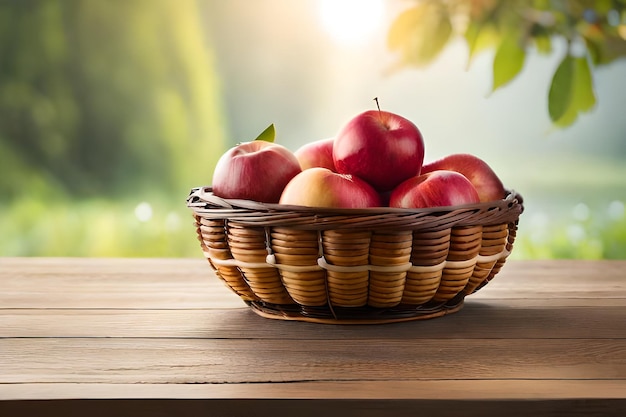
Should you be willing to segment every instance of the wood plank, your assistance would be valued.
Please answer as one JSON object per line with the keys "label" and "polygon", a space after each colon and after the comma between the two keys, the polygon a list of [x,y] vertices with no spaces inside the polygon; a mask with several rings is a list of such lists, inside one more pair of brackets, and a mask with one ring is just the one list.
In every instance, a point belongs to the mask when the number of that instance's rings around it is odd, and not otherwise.
{"label": "wood plank", "polygon": [[577,299],[578,306],[551,306],[549,299],[542,305],[530,305],[522,300],[493,301],[468,301],[460,312],[437,319],[393,324],[360,326],[338,325],[331,326],[307,323],[286,322],[261,318],[247,308],[234,309],[151,310],[47,309],[43,310],[15,309],[0,310],[0,337],[8,338],[23,337],[39,338],[50,337],[100,337],[199,338],[298,339],[368,339],[372,338],[409,340],[434,338],[441,339],[459,338],[470,339],[511,338],[566,338],[579,339],[602,338],[626,338],[626,304],[611,306],[599,306],[597,300]]}
{"label": "wood plank", "polygon": [[[355,340],[289,340],[281,341],[263,340],[191,339],[69,339],[0,339],[0,384],[13,383],[277,383],[300,381],[374,381],[430,379],[434,380],[527,379],[611,379],[626,380],[626,339],[455,339],[393,340],[383,339]],[[383,382],[380,390],[387,389]]]}
{"label": "wood plank", "polygon": [[485,298],[587,298],[585,297],[606,299],[617,298],[626,298],[626,260],[605,260],[601,261],[587,260],[536,260],[534,261],[510,261],[505,264],[501,272],[489,284],[472,296],[476,299]]}
{"label": "wood plank", "polygon": [[203,308],[211,307],[224,308],[239,308],[246,305],[216,277],[205,259],[186,259],[84,258],[0,258],[0,306],[6,308]]}
{"label": "wood plank", "polygon": [[[244,303],[217,279],[204,259],[131,259],[39,258],[0,258],[0,306],[6,308],[137,308],[159,309],[172,308],[240,308]],[[509,261],[491,283],[468,298],[477,300],[488,299],[585,298],[626,299],[626,261],[593,261],[562,260],[558,261]]]}
{"label": "wood plank", "polygon": [[224,398],[237,399],[267,399],[271,398],[292,399],[314,399],[318,398],[341,399],[429,399],[438,400],[525,399],[530,397],[536,400],[545,399],[591,399],[595,398],[616,399],[626,399],[626,380],[561,380],[494,379],[490,380],[472,380],[470,384],[465,380],[388,380],[383,384],[386,388],[381,390],[380,381],[300,381],[289,383],[273,384],[269,383],[243,384],[232,383],[224,384],[128,384],[84,383],[24,384],[4,385],[0,391],[0,400],[68,399],[77,398],[90,398],[95,399],[118,398],[122,399],[143,398],[216,399]]}

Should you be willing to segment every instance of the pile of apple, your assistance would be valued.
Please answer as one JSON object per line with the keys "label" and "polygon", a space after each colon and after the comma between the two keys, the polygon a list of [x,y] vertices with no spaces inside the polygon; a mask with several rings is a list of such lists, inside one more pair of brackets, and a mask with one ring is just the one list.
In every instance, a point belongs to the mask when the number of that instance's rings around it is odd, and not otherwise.
{"label": "pile of apple", "polygon": [[359,114],[342,127],[335,137],[309,143],[294,152],[281,145],[266,140],[256,140],[240,144],[227,151],[219,160],[215,168],[212,187],[214,195],[229,199],[243,199],[261,202],[314,207],[349,208],[390,207],[411,208],[439,207],[499,200],[505,197],[506,191],[501,181],[487,163],[475,156],[468,154],[453,154],[424,165],[424,141],[421,133],[414,123],[399,115],[382,110],[371,110]]}

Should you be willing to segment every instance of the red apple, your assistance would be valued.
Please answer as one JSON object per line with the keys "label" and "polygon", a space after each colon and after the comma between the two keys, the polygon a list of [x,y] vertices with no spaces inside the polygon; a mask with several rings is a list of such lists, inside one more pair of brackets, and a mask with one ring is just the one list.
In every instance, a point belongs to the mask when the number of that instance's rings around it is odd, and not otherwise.
{"label": "red apple", "polygon": [[350,120],[339,132],[335,139],[333,150],[333,156],[336,169],[339,173],[355,175],[365,180],[380,192],[389,191],[404,180],[419,175],[424,156],[424,143],[422,135],[414,123],[403,117],[386,111],[373,110],[361,113]]}
{"label": "red apple", "polygon": [[333,159],[333,148],[334,138],[329,138],[308,143],[302,146],[294,152],[294,154],[300,163],[302,170],[314,167],[320,167],[329,169],[332,171],[336,171]]}
{"label": "red apple", "polygon": [[436,170],[450,170],[458,172],[464,175],[473,184],[477,191],[481,202],[493,201],[502,199],[506,197],[506,191],[501,181],[489,165],[481,159],[471,154],[452,154],[424,165],[422,169],[421,173],[425,173],[432,172]]}
{"label": "red apple", "polygon": [[477,193],[473,185],[466,177],[454,171],[438,170],[408,179],[395,188],[391,195],[389,203],[390,207],[411,208],[441,207],[477,203],[480,201]]}
{"label": "red apple", "polygon": [[214,194],[222,198],[251,200],[269,203],[277,203],[286,184],[296,175],[302,171],[298,161],[291,151],[281,145],[261,140],[256,140],[240,144],[230,149],[219,158],[214,171],[212,187]]}
{"label": "red apple", "polygon": [[349,208],[358,208],[377,207],[381,205],[378,193],[369,184],[355,176],[340,174],[334,172],[326,168],[316,167],[304,170],[293,178],[286,186],[280,199],[280,204],[316,207]]}

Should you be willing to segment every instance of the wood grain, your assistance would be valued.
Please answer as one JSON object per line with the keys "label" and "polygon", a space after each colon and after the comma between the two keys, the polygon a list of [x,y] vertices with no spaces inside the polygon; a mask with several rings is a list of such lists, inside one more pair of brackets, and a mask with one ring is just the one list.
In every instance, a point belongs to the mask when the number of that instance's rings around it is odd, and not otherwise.
{"label": "wood grain", "polygon": [[170,308],[241,307],[246,305],[220,281],[216,278],[206,260],[200,259],[111,259],[60,258],[0,258],[0,284],[3,290],[0,294],[0,306],[7,308],[108,308],[165,309]]}
{"label": "wood grain", "polygon": [[318,340],[296,339],[286,341],[233,339],[84,339],[78,338],[10,339],[0,340],[0,383],[65,383],[74,382],[97,383],[251,383],[270,382],[374,380],[383,381],[395,379],[615,379],[626,375],[626,339],[503,339],[389,340],[373,337],[365,340]]}
{"label": "wood grain", "polygon": [[461,338],[465,339],[518,338],[544,339],[549,338],[577,339],[586,338],[626,338],[626,304],[599,307],[599,300],[577,299],[580,305],[573,306],[551,305],[550,300],[544,300],[544,305],[528,305],[521,300],[467,302],[461,312],[435,320],[369,326],[333,325],[327,326],[315,324],[269,320],[259,317],[247,308],[231,309],[154,310],[98,309],[7,309],[0,314],[0,337],[25,338],[67,337],[96,338],[229,338],[288,340],[296,338],[331,340],[376,338],[409,340],[434,338],[441,339]]}
{"label": "wood grain", "polygon": [[300,381],[279,384],[273,383],[239,384],[111,384],[91,383],[21,384],[5,385],[0,392],[0,399],[27,400],[36,400],[41,398],[68,399],[82,398],[103,399],[114,398],[123,399],[148,398],[213,399],[227,398],[236,399],[264,399],[269,398],[292,399],[356,399],[363,400],[377,398],[385,400],[401,399],[444,400],[506,400],[531,398],[535,400],[594,399],[624,399],[623,382],[616,380],[530,380],[508,379],[470,380],[426,380],[422,379],[400,380],[396,379],[383,382],[385,389],[381,389],[381,381]]}

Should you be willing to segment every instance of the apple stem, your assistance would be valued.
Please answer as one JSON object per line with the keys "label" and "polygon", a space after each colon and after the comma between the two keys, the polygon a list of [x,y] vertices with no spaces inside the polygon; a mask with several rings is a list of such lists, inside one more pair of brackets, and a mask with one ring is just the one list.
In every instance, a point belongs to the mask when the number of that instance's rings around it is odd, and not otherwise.
{"label": "apple stem", "polygon": [[376,104],[377,107],[380,115],[381,112],[381,108],[380,110],[379,102],[377,97],[376,96],[373,100],[377,103]]}

